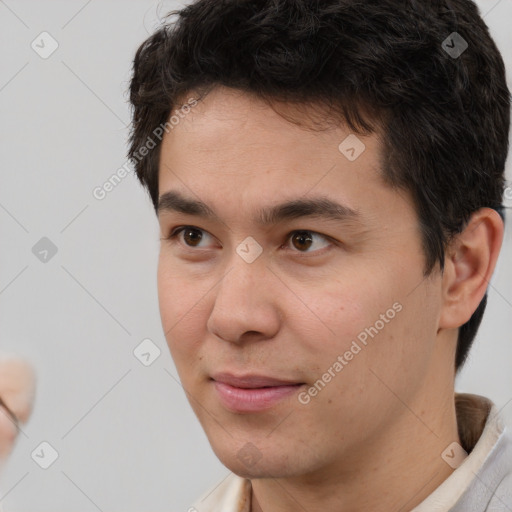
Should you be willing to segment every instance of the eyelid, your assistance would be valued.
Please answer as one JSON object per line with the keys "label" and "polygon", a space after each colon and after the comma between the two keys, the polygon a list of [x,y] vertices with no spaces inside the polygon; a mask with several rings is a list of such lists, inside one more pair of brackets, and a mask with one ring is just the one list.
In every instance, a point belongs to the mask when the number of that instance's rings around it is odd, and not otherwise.
{"label": "eyelid", "polygon": [[322,238],[327,244],[320,248],[315,250],[302,251],[295,249],[290,249],[291,251],[296,253],[300,255],[304,255],[313,254],[319,253],[325,249],[329,249],[332,245],[336,244],[336,241],[327,235],[318,232],[313,230],[303,229],[297,229],[292,231],[287,235],[285,244],[284,245],[285,247],[289,245],[291,241],[292,236],[298,233],[308,233],[314,236]]}
{"label": "eyelid", "polygon": [[165,239],[170,239],[174,238],[180,234],[180,233],[186,229],[193,229],[210,234],[209,233],[203,229],[190,225],[180,225],[171,229],[169,233]]}
{"label": "eyelid", "polygon": [[[179,225],[170,230],[170,233],[165,237],[161,239],[163,240],[172,241],[176,239],[181,233],[187,229],[196,230],[201,232],[214,240],[218,242],[217,238],[208,231],[199,227],[191,225]],[[201,248],[189,246],[181,241],[178,241],[188,249],[196,250]]]}
{"label": "eyelid", "polygon": [[[291,231],[286,235],[284,244],[281,245],[282,248],[288,249],[298,255],[305,256],[319,253],[330,248],[339,243],[338,241],[329,236],[313,230],[305,229],[296,229]],[[290,242],[293,235],[299,233],[308,233],[314,236],[319,237],[327,244],[318,249],[314,250],[302,251],[289,247]],[[191,229],[199,231],[215,240],[220,244],[217,238],[208,231],[193,225],[178,225],[170,230],[169,235],[160,239],[162,240],[174,241],[181,233],[187,229]],[[202,248],[200,247],[189,246],[180,240],[179,243],[188,249],[193,250],[199,250]]]}

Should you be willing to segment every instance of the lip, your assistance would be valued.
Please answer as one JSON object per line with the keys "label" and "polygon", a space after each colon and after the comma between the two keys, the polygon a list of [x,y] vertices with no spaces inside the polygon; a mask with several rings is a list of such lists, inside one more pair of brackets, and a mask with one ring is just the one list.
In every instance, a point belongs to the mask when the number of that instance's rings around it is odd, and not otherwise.
{"label": "lip", "polygon": [[228,373],[217,373],[212,375],[212,379],[218,382],[226,384],[238,388],[242,388],[246,389],[267,387],[286,386],[301,384],[304,383],[297,381],[280,379],[268,376],[253,374],[249,374],[242,376],[238,376]]}
{"label": "lip", "polygon": [[231,374],[222,373],[212,376],[214,386],[221,402],[226,408],[236,412],[256,412],[268,409],[295,393],[305,383],[279,379],[267,376],[259,375],[255,375],[235,376]]}

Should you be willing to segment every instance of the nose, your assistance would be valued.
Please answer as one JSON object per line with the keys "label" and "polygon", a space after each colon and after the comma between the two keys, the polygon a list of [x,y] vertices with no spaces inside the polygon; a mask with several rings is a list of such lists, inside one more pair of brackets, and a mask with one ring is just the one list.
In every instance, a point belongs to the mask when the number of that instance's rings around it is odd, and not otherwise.
{"label": "nose", "polygon": [[216,288],[216,293],[213,306],[207,322],[207,330],[221,340],[236,343],[241,343],[247,340],[261,340],[273,338],[279,330],[281,321],[278,306],[276,301],[277,297],[275,288],[276,284],[272,278],[272,274],[262,261],[247,263],[235,254],[233,266]]}

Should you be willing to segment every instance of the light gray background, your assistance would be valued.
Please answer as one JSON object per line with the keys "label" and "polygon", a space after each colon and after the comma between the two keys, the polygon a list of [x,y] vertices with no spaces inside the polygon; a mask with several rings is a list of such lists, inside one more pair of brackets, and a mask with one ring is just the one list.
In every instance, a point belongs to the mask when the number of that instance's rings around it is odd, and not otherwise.
{"label": "light gray background", "polygon": [[[131,173],[102,201],[93,198],[93,189],[102,184],[125,163],[128,115],[126,93],[134,51],[158,22],[159,14],[183,4],[171,2],[103,0],[53,1],[0,0],[1,65],[0,70],[0,292],[1,350],[22,354],[36,366],[38,377],[37,399],[33,416],[21,435],[9,464],[0,476],[2,504],[8,511],[186,511],[198,495],[229,473],[214,456],[178,382],[160,326],[156,286],[158,228],[149,200]],[[457,382],[457,390],[487,395],[512,419],[512,271],[512,229],[509,223],[503,251],[489,293],[489,308],[470,360]],[[479,4],[507,63],[509,84],[512,88],[512,1],[480,0]],[[132,354],[136,346],[148,337],[161,349],[161,356],[147,368]],[[51,444],[60,456],[48,470],[41,469],[30,456],[43,440]],[[50,58],[42,59],[30,45],[45,30],[60,44]],[[58,253],[45,264],[35,257],[31,248],[44,236],[57,245]]]}

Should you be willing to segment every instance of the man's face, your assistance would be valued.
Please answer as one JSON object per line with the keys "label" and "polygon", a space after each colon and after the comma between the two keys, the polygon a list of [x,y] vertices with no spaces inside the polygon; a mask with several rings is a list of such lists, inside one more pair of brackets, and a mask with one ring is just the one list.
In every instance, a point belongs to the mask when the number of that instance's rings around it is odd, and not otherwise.
{"label": "man's face", "polygon": [[[425,389],[434,358],[441,301],[439,274],[423,278],[425,261],[416,214],[408,194],[385,185],[379,170],[381,143],[376,135],[345,140],[351,132],[342,127],[325,131],[312,131],[288,122],[263,103],[247,95],[218,87],[186,115],[164,138],[160,160],[159,191],[162,202],[159,218],[162,237],[175,236],[161,242],[158,276],[160,310],[164,331],[182,383],[217,456],[230,469],[241,476],[293,476],[357,461],[363,450],[369,450],[407,408]],[[289,383],[250,379],[231,387],[223,373],[236,377],[260,376]]]}

